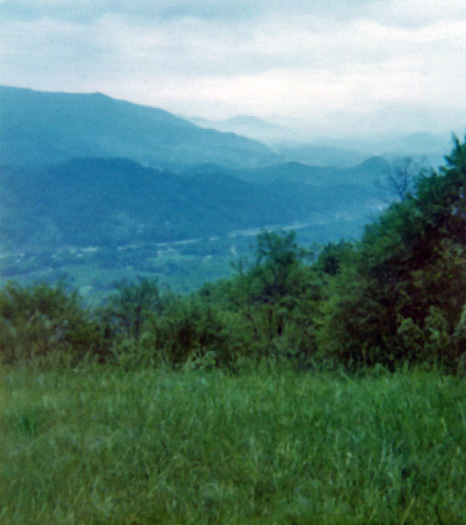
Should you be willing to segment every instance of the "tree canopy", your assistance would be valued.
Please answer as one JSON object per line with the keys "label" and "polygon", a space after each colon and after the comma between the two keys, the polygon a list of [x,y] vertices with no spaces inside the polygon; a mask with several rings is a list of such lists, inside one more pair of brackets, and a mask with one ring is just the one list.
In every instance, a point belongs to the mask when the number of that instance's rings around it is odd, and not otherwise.
{"label": "tree canopy", "polygon": [[62,284],[54,288],[44,284],[23,288],[12,283],[0,291],[0,350],[4,360],[11,362],[20,357],[42,356],[51,351],[77,351],[81,355],[94,352],[101,360],[154,363],[163,360],[176,365],[191,362],[234,368],[241,358],[256,362],[265,357],[291,361],[304,368],[319,361],[334,361],[350,368],[380,364],[393,369],[405,362],[441,362],[455,371],[462,367],[466,350],[466,144],[455,137],[453,149],[443,168],[429,172],[421,171],[413,182],[413,189],[388,207],[365,231],[360,242],[329,243],[314,254],[297,245],[295,232],[263,232],[258,236],[255,252],[250,260],[240,259],[233,265],[237,272],[230,278],[206,285],[189,296],[180,296],[160,290],[156,280],[122,281],[101,309],[90,311],[82,306],[76,293],[68,293]]}

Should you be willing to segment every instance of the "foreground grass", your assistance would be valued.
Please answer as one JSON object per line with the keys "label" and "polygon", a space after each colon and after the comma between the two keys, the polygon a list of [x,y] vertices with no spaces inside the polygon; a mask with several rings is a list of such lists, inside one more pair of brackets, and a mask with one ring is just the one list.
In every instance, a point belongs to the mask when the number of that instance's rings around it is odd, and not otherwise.
{"label": "foreground grass", "polygon": [[466,523],[466,392],[463,380],[432,372],[410,371],[355,378],[326,374],[294,374],[288,371],[245,372],[237,376],[228,376],[219,371],[178,373],[150,370],[126,372],[99,366],[87,371],[35,371],[27,368],[2,370],[1,426],[0,523],[86,523],[329,523]]}

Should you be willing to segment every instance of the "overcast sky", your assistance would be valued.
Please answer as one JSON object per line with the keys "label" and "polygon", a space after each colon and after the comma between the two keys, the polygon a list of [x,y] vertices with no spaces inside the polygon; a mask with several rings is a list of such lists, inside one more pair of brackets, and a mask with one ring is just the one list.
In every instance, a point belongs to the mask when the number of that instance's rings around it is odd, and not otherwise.
{"label": "overcast sky", "polygon": [[219,119],[239,114],[249,114],[267,118],[276,115],[308,120],[315,129],[353,131],[446,131],[466,128],[466,2],[461,0],[129,0],[0,0],[0,84],[54,91],[87,92],[99,91],[114,97],[163,108],[178,114]]}

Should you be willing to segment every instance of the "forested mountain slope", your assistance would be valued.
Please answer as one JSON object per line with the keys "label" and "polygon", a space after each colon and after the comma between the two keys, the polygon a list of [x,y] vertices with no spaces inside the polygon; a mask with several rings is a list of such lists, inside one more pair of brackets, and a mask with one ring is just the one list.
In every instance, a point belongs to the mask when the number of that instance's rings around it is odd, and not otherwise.
{"label": "forested mountain slope", "polygon": [[235,135],[201,128],[166,111],[111,98],[100,93],[80,94],[41,92],[25,89],[0,86],[0,165],[36,166],[66,161],[76,157],[94,156],[107,157],[124,157],[154,166],[211,162],[235,166],[254,166],[272,163],[278,158],[268,147],[256,141]]}
{"label": "forested mountain slope", "polygon": [[1,234],[2,245],[56,247],[64,245],[116,245],[133,242],[161,242],[225,234],[240,229],[291,224],[298,221],[308,221],[316,213],[336,214],[351,211],[360,215],[361,221],[376,197],[376,189],[372,182],[367,185],[361,184],[361,177],[367,175],[359,170],[350,173],[333,171],[326,182],[313,176],[302,179],[303,172],[313,174],[314,170],[309,167],[289,165],[285,173],[283,167],[271,168],[272,177],[263,178],[264,170],[249,170],[248,177],[240,178],[241,173],[213,165],[201,165],[183,174],[175,174],[169,171],[145,167],[127,159],[103,159],[90,157],[42,168],[0,168],[0,189],[3,201],[2,219],[5,226]]}

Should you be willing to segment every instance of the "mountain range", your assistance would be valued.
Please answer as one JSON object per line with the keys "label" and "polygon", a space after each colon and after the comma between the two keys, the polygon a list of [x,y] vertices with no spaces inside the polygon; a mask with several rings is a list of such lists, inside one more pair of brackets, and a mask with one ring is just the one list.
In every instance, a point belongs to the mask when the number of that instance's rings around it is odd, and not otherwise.
{"label": "mountain range", "polygon": [[279,158],[269,147],[256,141],[230,133],[223,133],[210,129],[204,129],[161,109],[143,106],[111,98],[100,93],[88,94],[54,93],[0,86],[0,157],[2,164],[28,166],[46,165],[87,156],[111,158],[122,157],[153,166],[167,167],[212,162],[232,166],[246,166],[251,167],[273,163]]}
{"label": "mountain range", "polygon": [[[322,160],[341,157],[340,163],[324,162],[319,166],[300,161],[301,155],[312,154],[312,146],[295,147],[296,158],[292,147],[272,148],[253,139],[198,126],[161,109],[142,106],[99,94],[50,93],[0,86],[0,261],[8,269],[0,273],[11,277],[57,266],[58,256],[64,249],[106,250],[106,262],[128,265],[128,257],[122,258],[122,250],[129,246],[144,247],[144,259],[134,251],[131,268],[153,268],[150,256],[155,245],[168,244],[173,256],[177,256],[179,243],[204,239],[223,239],[224,260],[237,250],[227,242],[240,231],[253,232],[264,227],[305,227],[307,242],[341,238],[366,222],[384,204],[375,182],[391,171],[390,163],[380,154],[365,159],[339,144],[320,151]],[[216,251],[211,243],[200,243],[195,257],[210,257]],[[234,124],[263,126],[260,121],[243,116]],[[179,273],[195,271],[190,260]],[[93,271],[104,263],[95,257]],[[49,253],[46,259],[36,259],[36,254]],[[75,272],[74,262],[66,271]]]}
{"label": "mountain range", "polygon": [[350,170],[338,170],[327,168],[314,168],[294,163],[289,163],[261,169],[235,170],[211,164],[192,167],[181,174],[144,166],[128,159],[107,159],[86,157],[45,167],[33,168],[0,168],[0,191],[3,203],[1,219],[0,241],[3,246],[34,249],[56,249],[62,246],[104,245],[113,246],[130,243],[169,242],[190,238],[225,234],[237,230],[275,225],[287,225],[308,220],[317,213],[329,216],[344,212],[363,214],[367,203],[376,199],[376,188],[368,175],[367,164],[372,164],[371,176],[380,175],[385,165],[382,159],[375,159]]}
{"label": "mountain range", "polygon": [[[275,116],[266,119],[245,115],[239,115],[223,120],[212,120],[196,117],[187,119],[201,127],[214,129],[224,132],[231,132],[257,140],[268,145],[285,161],[294,161],[315,166],[327,166],[345,168],[357,165],[372,156],[381,155],[391,161],[396,161],[403,157],[414,157],[425,164],[437,166],[443,163],[444,156],[449,153],[451,145],[451,134],[454,130],[443,133],[422,132],[374,134],[361,135],[361,131],[356,126],[355,131],[360,136],[319,136],[318,130],[307,122],[295,119],[286,119]],[[387,115],[380,114],[379,119],[383,120]],[[377,120],[377,116],[373,115],[372,119]]]}

